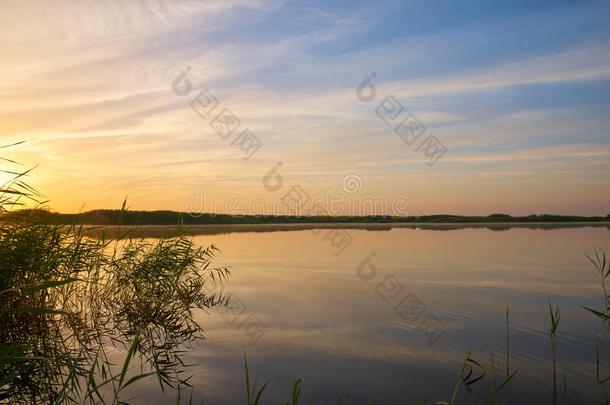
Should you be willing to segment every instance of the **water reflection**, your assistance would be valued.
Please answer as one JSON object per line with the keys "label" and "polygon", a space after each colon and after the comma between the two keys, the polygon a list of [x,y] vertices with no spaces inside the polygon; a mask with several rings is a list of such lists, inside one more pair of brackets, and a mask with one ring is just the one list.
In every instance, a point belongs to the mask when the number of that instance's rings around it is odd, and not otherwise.
{"label": "water reflection", "polygon": [[[510,365],[519,372],[508,388],[508,403],[535,404],[552,402],[552,371],[548,303],[561,306],[561,320],[558,331],[557,380],[562,393],[565,379],[567,388],[559,402],[599,403],[604,396],[595,378],[595,338],[600,331],[600,323],[581,306],[599,307],[602,301],[595,274],[583,254],[595,247],[609,245],[610,234],[606,228],[574,228],[543,230],[516,228],[501,233],[482,228],[444,232],[416,229],[396,229],[382,232],[353,230],[354,244],[339,257],[311,231],[260,233],[238,233],[197,237],[199,243],[217,242],[224,252],[218,259],[233,269],[229,291],[239,296],[268,326],[268,333],[248,352],[250,364],[257,366],[263,379],[271,381],[266,397],[270,404],[287,399],[293,377],[302,377],[305,403],[336,403],[337,392],[351,392],[352,403],[401,403],[408,400],[449,400],[466,354],[470,349],[474,359],[491,371],[491,353],[498,368],[504,368],[506,348],[506,306],[510,303]],[[195,366],[193,382],[211,403],[227,404],[241,402],[241,394],[233,389],[243,383],[242,364],[243,336],[213,314],[205,320],[209,331],[207,342],[190,355]],[[398,314],[375,291],[386,275],[391,274],[423,302],[427,310],[442,321],[447,331],[430,347],[424,334]],[[462,392],[458,403],[486,403],[489,373],[484,380],[474,385],[472,394]],[[358,277],[357,267],[373,251],[377,252],[373,260],[379,276],[369,282]]]}
{"label": "water reflection", "polygon": [[562,223],[556,222],[540,223],[390,223],[313,223],[259,224],[222,224],[171,226],[160,225],[87,227],[84,231],[89,235],[96,237],[121,235],[128,231],[132,237],[155,238],[180,235],[213,235],[233,233],[262,233],[306,230],[315,231],[339,229],[352,230],[387,231],[394,229],[415,229],[439,231],[474,229],[486,229],[496,231],[504,231],[515,229],[548,230],[584,228],[604,228],[610,230],[610,223],[606,222],[574,223],[566,222]]}
{"label": "water reflection", "polygon": [[[600,403],[603,399],[602,387],[596,382],[595,337],[610,341],[597,320],[581,306],[598,307],[603,302],[595,274],[583,254],[595,247],[609,246],[610,234],[605,226],[548,230],[519,228],[498,232],[481,227],[446,231],[400,228],[384,231],[350,230],[355,242],[339,257],[310,230],[275,232],[249,232],[196,236],[193,243],[198,246],[218,245],[223,253],[215,258],[215,265],[232,270],[224,295],[239,298],[239,312],[221,310],[227,301],[209,301],[211,290],[200,296],[197,276],[176,289],[172,273],[155,270],[169,266],[168,258],[135,264],[128,253],[113,271],[108,285],[93,293],[95,305],[75,299],[74,310],[95,313],[84,317],[84,331],[94,325],[112,339],[91,342],[93,349],[104,347],[108,360],[120,367],[137,331],[142,330],[140,350],[151,371],[166,364],[190,364],[188,371],[177,378],[190,375],[195,399],[214,404],[243,403],[243,351],[247,351],[252,373],[270,381],[262,403],[283,403],[288,397],[294,377],[303,378],[303,403],[323,404],[336,403],[337,394],[349,393],[352,403],[412,403],[423,400],[450,400],[467,353],[478,364],[469,381],[485,371],[485,377],[459,393],[458,403],[485,403],[494,369],[502,382],[506,360],[506,307],[510,303],[510,371],[518,370],[505,392],[507,403],[534,404],[553,402],[553,373],[548,304],[562,308],[557,334],[557,382],[559,403]],[[430,346],[426,334],[409,318],[397,313],[395,303],[379,295],[379,288],[389,274],[442,323],[445,332]],[[136,404],[176,402],[175,391],[160,391],[158,381],[145,379],[126,388],[122,394]],[[265,333],[252,345],[241,324],[253,315],[265,325]],[[29,323],[23,333],[12,332],[31,343],[31,334],[45,326],[15,319],[13,324]],[[601,375],[610,368],[607,354],[601,353]],[[374,266],[376,275],[358,276],[363,266]],[[167,369],[168,383],[176,384],[175,369]],[[60,287],[58,297],[71,298],[66,286]],[[53,342],[56,335],[43,333],[41,341]],[[122,351],[117,354],[110,344],[116,338]],[[204,326],[206,341],[198,341]],[[177,255],[172,262],[184,264]]]}

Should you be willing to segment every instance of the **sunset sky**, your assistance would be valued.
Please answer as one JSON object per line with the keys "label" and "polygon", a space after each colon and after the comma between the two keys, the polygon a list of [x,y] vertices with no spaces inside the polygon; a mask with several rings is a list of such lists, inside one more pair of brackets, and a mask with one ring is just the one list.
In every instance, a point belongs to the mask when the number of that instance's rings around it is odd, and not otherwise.
{"label": "sunset sky", "polygon": [[[0,5],[0,145],[25,140],[26,144],[4,150],[3,154],[30,167],[38,165],[28,180],[46,196],[50,209],[66,212],[104,208],[119,208],[127,195],[131,209],[168,209],[186,211],[202,189],[208,198],[241,202],[216,210],[248,214],[247,202],[259,197],[273,198],[275,193],[264,186],[262,178],[280,161],[285,188],[298,184],[310,194],[343,193],[344,178],[351,176],[360,182],[356,197],[379,194],[390,200],[400,195],[409,197],[408,214],[547,214],[608,215],[610,208],[610,1],[326,1],[21,1],[3,0]],[[223,140],[191,107],[191,100],[206,89],[220,102],[214,114],[227,107],[242,123],[238,131],[249,129],[263,144],[247,161],[229,138]],[[386,96],[393,96],[427,128],[419,141],[409,146],[374,111]],[[432,134],[448,149],[432,166],[417,144]],[[374,71],[375,101],[363,102],[357,96],[357,86]],[[192,83],[192,92],[177,96],[171,82],[183,71]]]}

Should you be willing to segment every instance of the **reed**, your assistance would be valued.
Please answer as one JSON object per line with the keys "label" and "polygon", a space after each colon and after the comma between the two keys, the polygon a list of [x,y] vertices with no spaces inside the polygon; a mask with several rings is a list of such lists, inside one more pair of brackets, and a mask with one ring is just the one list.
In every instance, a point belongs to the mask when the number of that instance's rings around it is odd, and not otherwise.
{"label": "reed", "polygon": [[550,320],[551,322],[549,331],[549,335],[551,340],[552,358],[553,380],[553,404],[557,404],[557,378],[556,374],[557,362],[557,332],[559,324],[560,318],[560,311],[559,306],[556,306],[554,310],[549,301],[548,305],[550,316]]}
{"label": "reed", "polygon": [[269,382],[266,382],[259,387],[258,377],[253,381],[253,385],[251,382],[246,354],[244,353],[245,382],[246,388],[246,405],[258,405],[263,394]]}
{"label": "reed", "polygon": [[[85,237],[81,226],[61,226],[49,224],[34,211],[32,215],[4,216],[0,225],[0,375],[0,401],[8,401],[12,404],[48,403],[124,403],[122,396],[125,389],[145,378],[156,376],[162,388],[188,386],[187,366],[181,358],[192,341],[203,338],[203,330],[193,317],[193,309],[228,305],[229,299],[221,293],[209,294],[206,288],[211,284],[222,283],[229,275],[228,269],[213,266],[212,261],[217,250],[214,246],[198,247],[189,239],[181,236],[150,242],[125,236],[119,240],[95,239]],[[40,195],[25,183],[27,171],[14,172],[14,178],[0,187],[0,212],[8,213],[28,202],[38,204]],[[107,349],[113,346],[127,352],[119,370],[109,359]],[[141,370],[136,373],[131,371],[137,364]]]}
{"label": "reed", "polygon": [[[608,263],[605,251],[596,250],[591,254],[584,254],[594,267],[596,271],[596,275],[601,286],[602,298],[603,306],[599,310],[584,306],[583,308],[592,313],[600,320],[602,325],[606,330],[610,330],[610,297],[607,291],[607,280],[610,275],[610,263]],[[606,403],[610,403],[610,396],[605,385],[610,381],[610,376],[602,376],[600,372],[600,348],[607,354],[610,350],[604,341],[600,333],[596,338],[596,345],[595,349],[596,357],[596,379],[598,384],[600,384],[604,397]]]}

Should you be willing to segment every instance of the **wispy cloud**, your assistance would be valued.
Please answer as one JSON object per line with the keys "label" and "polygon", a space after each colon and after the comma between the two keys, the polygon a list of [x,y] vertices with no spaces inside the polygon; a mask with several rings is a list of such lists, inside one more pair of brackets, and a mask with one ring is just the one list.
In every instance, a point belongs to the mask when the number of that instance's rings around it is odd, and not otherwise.
{"label": "wispy cloud", "polygon": [[[603,210],[610,194],[594,189],[607,184],[610,143],[610,99],[591,95],[585,104],[556,96],[569,88],[595,85],[610,87],[610,30],[599,23],[605,4],[593,3],[552,10],[538,9],[513,18],[487,17],[459,24],[449,15],[436,15],[425,30],[394,24],[392,17],[406,12],[401,4],[392,2],[387,10],[368,6],[338,7],[322,4],[307,6],[283,2],[251,1],[17,2],[4,1],[0,21],[0,141],[32,139],[21,155],[33,163],[41,163],[39,179],[54,205],[72,211],[82,203],[69,201],[76,195],[88,201],[90,207],[103,207],[127,194],[134,194],[139,208],[183,208],[183,197],[202,183],[213,185],[220,194],[238,190],[254,194],[260,187],[260,177],[278,160],[285,162],[286,174],[319,190],[335,186],[343,174],[357,171],[376,192],[386,193],[409,188],[429,213],[445,207],[434,202],[450,190],[457,201],[467,193],[481,197],[473,207],[492,210],[497,199],[474,193],[479,181],[494,181],[506,191],[536,190],[534,186],[554,178],[570,179],[572,189],[589,192],[587,213]],[[450,153],[432,171],[374,114],[374,105],[364,105],[355,96],[355,86],[373,70],[377,73],[379,97],[393,94],[450,147]],[[187,66],[196,89],[209,88],[265,143],[256,159],[244,163],[188,106],[188,101],[171,94],[170,81]],[[549,98],[538,105],[510,106],[501,101],[511,97],[527,98],[530,93]],[[553,191],[542,188],[550,207],[562,211]],[[564,30],[555,38],[542,28],[548,25]],[[150,197],[170,188],[176,192],[157,197]],[[507,50],[498,51],[496,43],[505,44]],[[472,97],[482,100],[474,107]]]}

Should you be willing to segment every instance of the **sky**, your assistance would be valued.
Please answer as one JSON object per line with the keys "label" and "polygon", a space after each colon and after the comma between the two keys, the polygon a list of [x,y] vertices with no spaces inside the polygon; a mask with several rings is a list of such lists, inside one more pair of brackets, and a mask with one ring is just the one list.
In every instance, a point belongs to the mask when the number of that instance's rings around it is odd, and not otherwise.
{"label": "sky", "polygon": [[[49,209],[74,213],[100,208],[119,208],[127,196],[130,209],[223,212],[246,214],[274,213],[271,202],[297,187],[333,214],[369,214],[368,201],[384,199],[388,215],[417,215],[441,213],[484,215],[495,213],[610,215],[610,1],[268,1],[264,0],[182,1],[3,1],[0,5],[0,146],[23,140],[27,143],[3,150],[3,156],[19,161],[24,169],[36,166],[27,180],[47,198]],[[409,142],[394,131],[404,118],[425,127],[425,131]],[[213,96],[217,107],[200,115],[191,104],[203,94]],[[222,124],[226,108],[240,124],[233,134]],[[260,147],[243,151],[243,141],[254,135]],[[371,100],[370,87],[360,85],[369,77],[375,92]],[[280,175],[281,185],[270,184]],[[438,149],[425,148],[435,141]]]}

